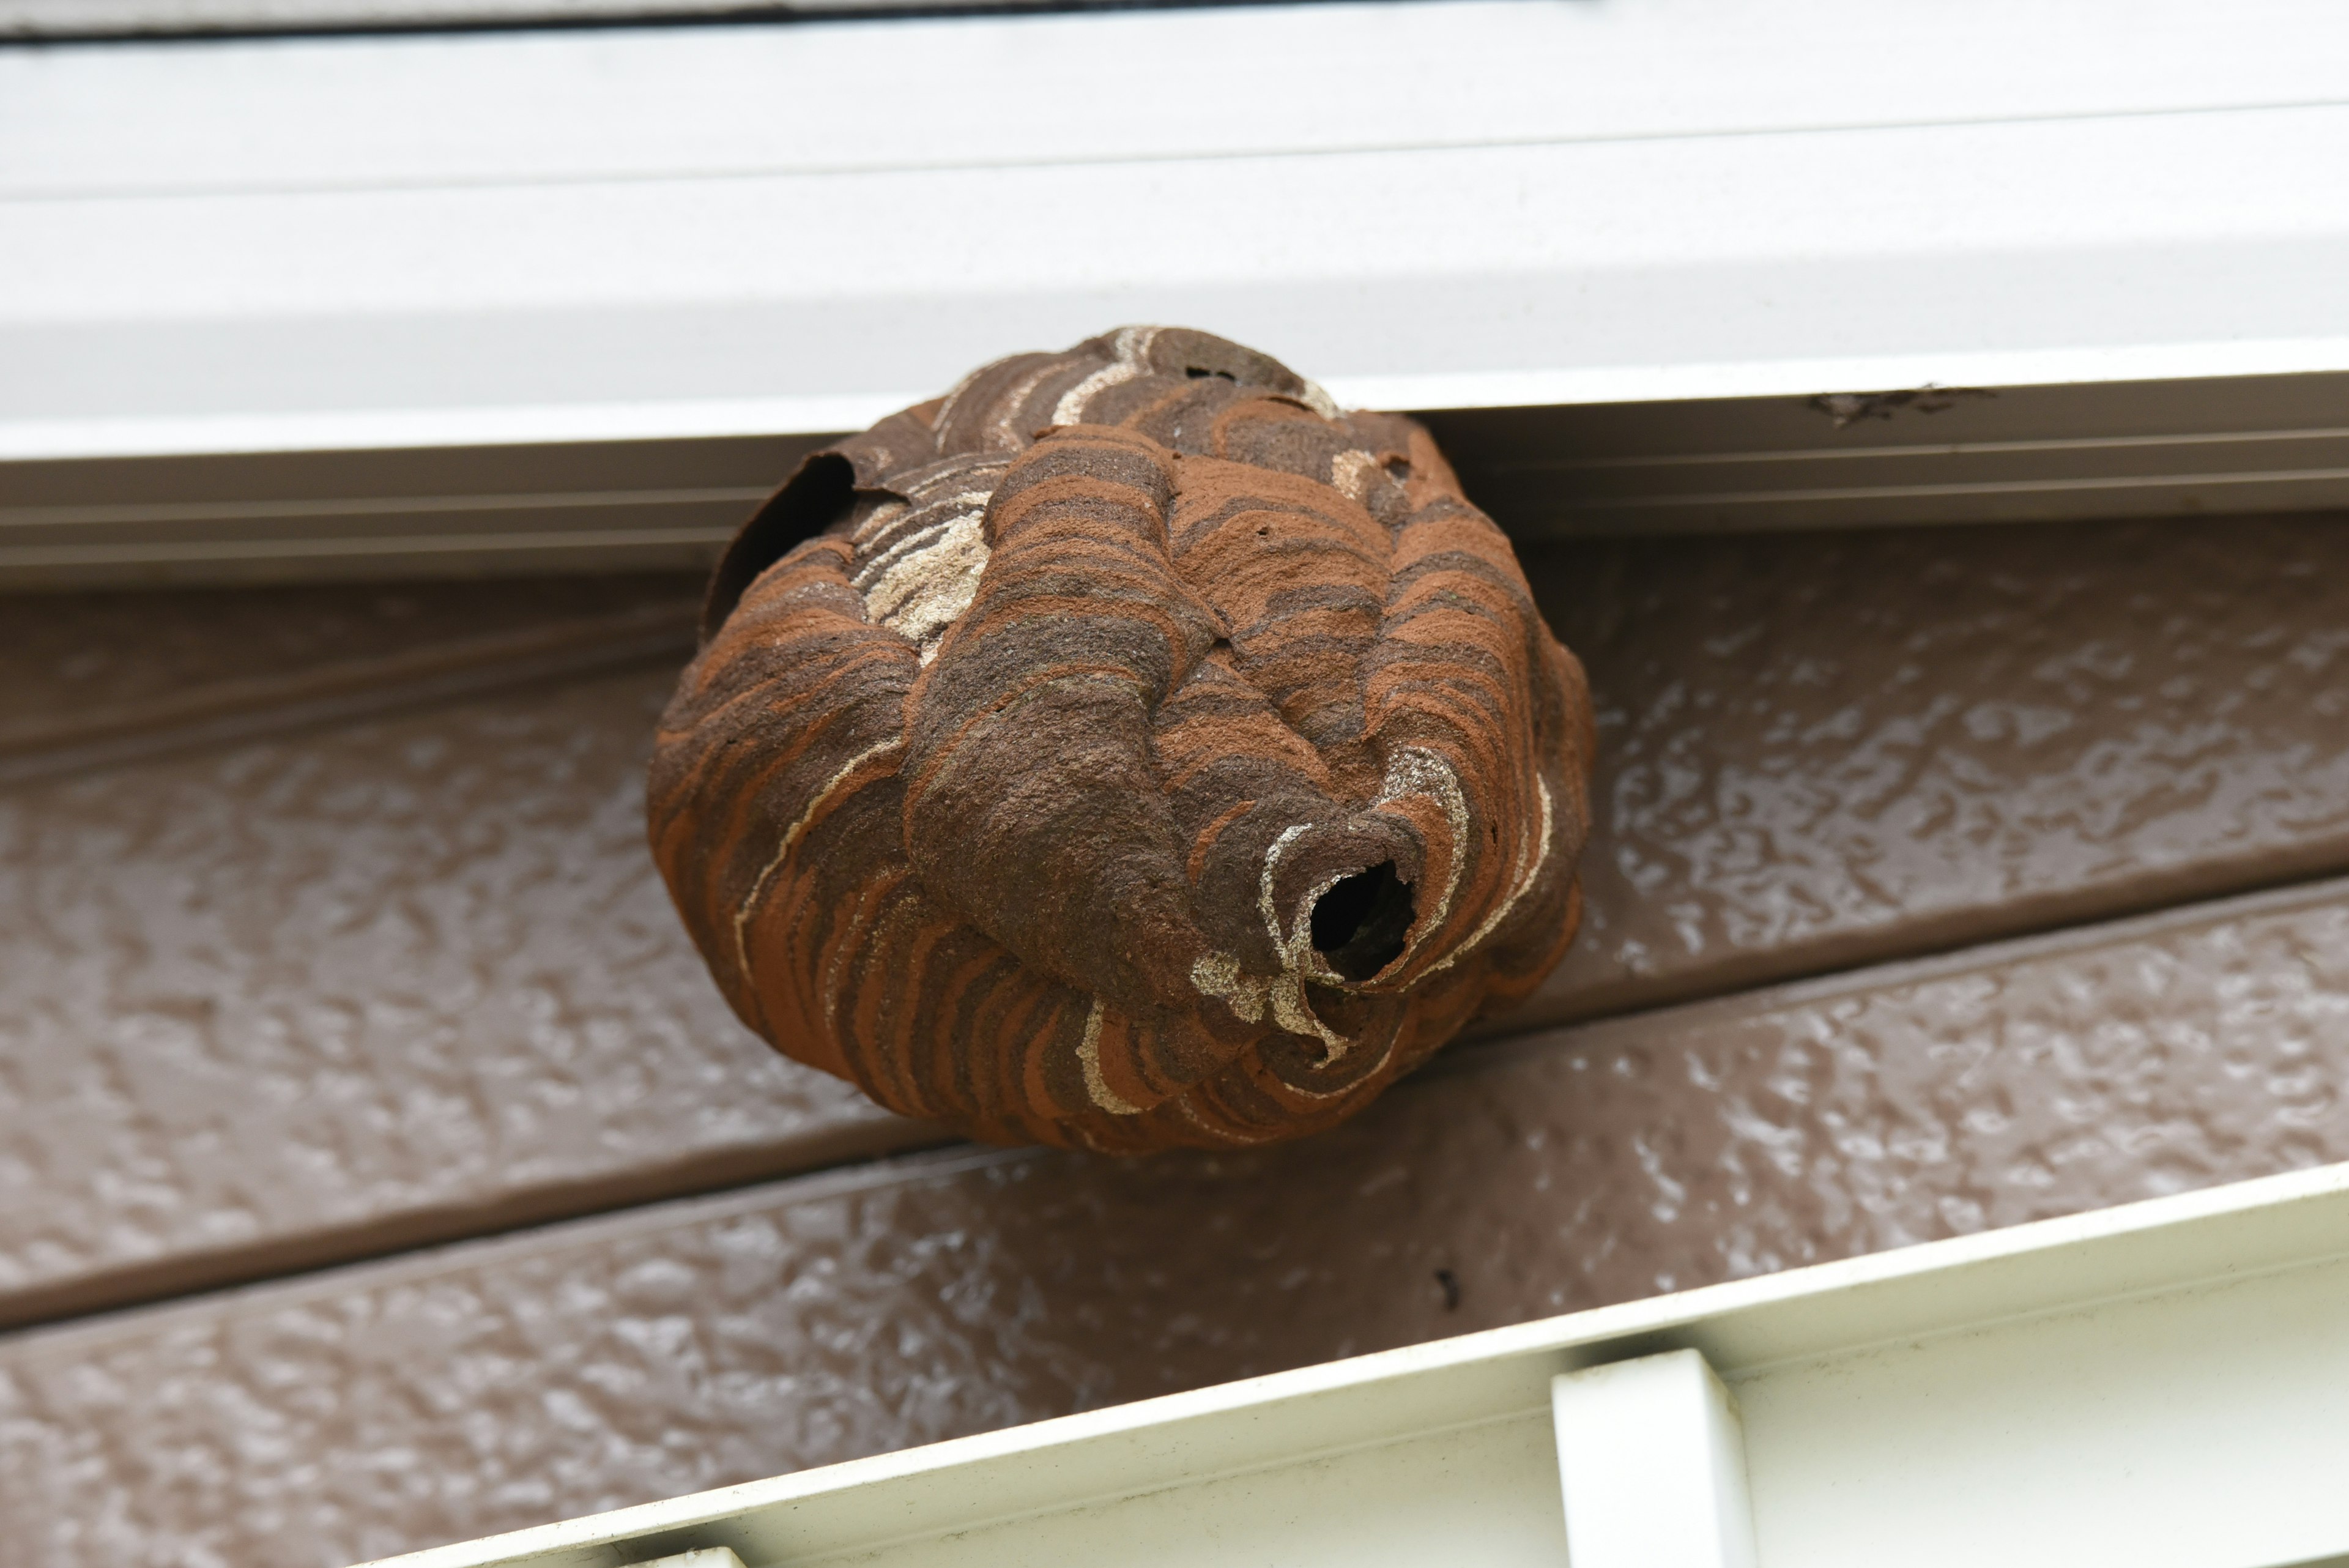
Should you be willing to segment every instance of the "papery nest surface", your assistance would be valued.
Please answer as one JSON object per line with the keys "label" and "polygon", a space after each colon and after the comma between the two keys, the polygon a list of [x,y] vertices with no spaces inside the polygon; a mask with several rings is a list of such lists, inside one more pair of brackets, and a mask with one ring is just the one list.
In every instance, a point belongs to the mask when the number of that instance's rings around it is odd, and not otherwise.
{"label": "papery nest surface", "polygon": [[678,907],[727,998],[750,1026],[792,1057],[850,1079],[884,1106],[985,1138],[1124,1152],[1266,1143],[1323,1129],[1355,1113],[1477,1015],[1530,992],[1561,955],[1575,929],[1594,730],[1582,670],[1546,628],[1505,535],[1467,500],[1427,431],[1401,415],[1340,411],[1319,389],[1264,355],[1195,330],[1138,327],[984,367],[949,392],[812,457],[738,536],[713,581],[701,648],[663,717],[651,773],[649,837]]}

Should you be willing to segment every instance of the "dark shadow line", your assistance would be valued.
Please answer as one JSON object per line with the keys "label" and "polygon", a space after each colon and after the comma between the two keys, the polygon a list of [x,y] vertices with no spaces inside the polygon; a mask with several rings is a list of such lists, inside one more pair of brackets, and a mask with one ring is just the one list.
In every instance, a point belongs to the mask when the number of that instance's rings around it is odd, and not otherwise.
{"label": "dark shadow line", "polygon": [[563,623],[548,632],[496,635],[317,668],[286,676],[219,682],[157,701],[0,733],[0,790],[184,753],[240,745],[549,682],[589,678],[643,666],[681,666],[694,650],[693,605],[680,601]]}
{"label": "dark shadow line", "polygon": [[2349,841],[2232,859],[2214,868],[2190,867],[2144,877],[2112,891],[2044,895],[1994,907],[2007,919],[1986,918],[1979,907],[1900,924],[1895,930],[1826,939],[1727,961],[1689,977],[1664,976],[1592,987],[1545,1008],[1537,996],[1514,1011],[1472,1023],[1426,1070],[1438,1071],[1461,1050],[1516,1043],[1539,1034],[1630,1019],[1771,990],[1857,978],[1870,971],[1951,958],[1969,951],[2067,934],[2091,936],[2101,928],[2314,886],[2349,877]]}
{"label": "dark shadow line", "polygon": [[954,1147],[965,1141],[929,1123],[878,1118],[761,1147],[709,1152],[674,1163],[583,1179],[552,1182],[482,1202],[435,1204],[341,1229],[321,1228],[256,1245],[218,1249],[113,1268],[73,1280],[16,1292],[0,1300],[0,1335],[11,1337],[309,1277],[343,1268],[389,1262],[454,1245],[495,1241],[502,1237],[866,1166],[888,1158]]}
{"label": "dark shadow line", "polygon": [[674,12],[657,10],[598,16],[538,13],[518,8],[512,16],[395,21],[218,24],[140,29],[30,30],[0,31],[0,48],[137,44],[553,32],[941,19],[1144,11],[1212,10],[1322,4],[1331,0],[909,0],[905,2],[872,5],[686,5]]}

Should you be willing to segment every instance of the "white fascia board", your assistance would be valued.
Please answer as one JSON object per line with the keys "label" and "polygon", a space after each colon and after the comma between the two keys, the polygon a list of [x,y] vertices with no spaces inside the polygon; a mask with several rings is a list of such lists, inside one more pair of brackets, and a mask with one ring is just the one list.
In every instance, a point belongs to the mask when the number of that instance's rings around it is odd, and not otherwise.
{"label": "white fascia board", "polygon": [[[2095,1561],[2180,1568],[2273,1568],[2349,1553],[2349,1512],[2337,1505],[2349,1445],[2349,1167],[2333,1167],[1795,1271],[1237,1383],[387,1560],[404,1568],[605,1568],[700,1546],[730,1546],[750,1568],[852,1562],[905,1568],[961,1563],[1194,1564],[1564,1563],[1571,1488],[1561,1493],[1552,1392],[1559,1375],[1682,1350],[1698,1352],[1735,1397],[1760,1568],[1880,1568],[1889,1551],[1907,1568],[2067,1568]],[[1720,1459],[1720,1424],[1686,1449]]]}
{"label": "white fascia board", "polygon": [[[859,427],[992,358],[1144,319],[1203,326],[1274,351],[1359,406],[1637,410],[1639,452],[1801,459],[1754,484],[1661,473],[1634,497],[1551,475],[1516,528],[1739,526],[2329,505],[2349,501],[2349,11],[2313,0],[1932,7],[1813,0],[1760,7],[1721,0],[1405,0],[1048,16],[0,49],[0,574],[200,570],[222,550],[308,570],[299,536],[204,534],[132,515],[154,460],[220,458],[191,503],[276,494],[278,455],[629,446],[722,437],[808,437]],[[1931,386],[2077,389],[2065,416],[2083,454],[2014,464],[1999,453],[2034,432],[2012,418],[1849,429],[1776,417],[1810,396]],[[388,519],[321,556],[419,560],[435,524]],[[2170,449],[2245,431],[2230,411],[2254,378],[2282,381],[2258,450]],[[2105,388],[2169,384],[2208,389],[2149,426]],[[367,501],[370,464],[356,458],[313,497],[327,514]],[[706,551],[712,525],[646,507],[628,524]],[[1854,484],[1810,469],[1857,451],[1886,472]],[[1972,453],[1902,471],[1895,448]],[[567,548],[550,514],[536,560]]]}
{"label": "white fascia board", "polygon": [[1552,1381],[1553,1422],[1568,1550],[1574,1568],[1756,1568],[1742,1417],[1734,1397],[1699,1352],[1683,1348],[1558,1374]]}
{"label": "white fascia board", "polygon": [[2190,0],[1979,0],[1961,10],[1859,0],[1451,0],[1444,4],[1331,1],[1185,10],[531,33],[29,47],[0,52],[0,195],[100,196],[861,172],[1678,138],[2279,109],[2342,102],[2344,18],[2329,0],[2240,0],[2221,11]]}

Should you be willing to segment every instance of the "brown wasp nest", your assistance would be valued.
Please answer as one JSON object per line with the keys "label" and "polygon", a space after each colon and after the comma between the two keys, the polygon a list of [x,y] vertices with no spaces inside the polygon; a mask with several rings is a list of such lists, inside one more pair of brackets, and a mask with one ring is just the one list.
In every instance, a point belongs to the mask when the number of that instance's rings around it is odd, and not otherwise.
{"label": "brown wasp nest", "polygon": [[1593,723],[1581,669],[1546,628],[1504,535],[1464,497],[1428,433],[1405,417],[1339,410],[1321,389],[1265,356],[1197,331],[1134,327],[1059,353],[1015,356],[809,460],[737,537],[713,581],[701,648],[664,716],[651,776],[650,843],[686,923],[736,1012],[784,1053],[853,1081],[885,1106],[988,1139],[1123,1151],[1258,1144],[1324,1129],[1355,1113],[1485,1009],[1525,995],[1560,957],[1576,924]]}

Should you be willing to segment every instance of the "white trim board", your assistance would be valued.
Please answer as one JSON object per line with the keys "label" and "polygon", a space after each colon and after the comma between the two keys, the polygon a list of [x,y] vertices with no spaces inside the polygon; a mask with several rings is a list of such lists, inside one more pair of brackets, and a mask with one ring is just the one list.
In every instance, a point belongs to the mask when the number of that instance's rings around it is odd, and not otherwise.
{"label": "white trim board", "polygon": [[[1490,422],[1517,441],[1492,508],[1522,531],[2000,519],[2348,504],[2349,297],[2349,10],[2315,0],[1902,5],[1852,0],[1400,0],[1173,12],[0,49],[0,581],[641,564],[709,550],[719,504],[656,498],[771,484],[679,481],[660,443],[836,432],[942,389],[975,363],[1142,319],[1201,325],[1274,351],[1355,404],[1442,410],[1624,409],[1619,416]],[[227,513],[285,490],[277,458],[302,453],[322,517],[379,504],[381,454],[515,451],[515,471],[367,530],[234,527]],[[1927,386],[2063,389],[2062,436],[1965,410],[1880,430],[1782,418],[1811,397]],[[180,502],[223,515],[130,518],[125,499],[171,458],[235,458]],[[590,486],[531,479],[555,447],[605,471],[638,456],[671,478]],[[537,522],[455,517],[481,494],[543,494]],[[1635,432],[1628,453],[1577,446],[1583,428]],[[2148,383],[2201,383],[2137,421]],[[2254,451],[2237,394],[2263,381]]]}
{"label": "white trim board", "polygon": [[0,194],[76,198],[917,171],[1661,140],[2279,109],[2344,101],[2340,47],[2349,25],[2331,0],[2235,0],[2222,12],[2195,0],[1976,0],[1962,9],[1870,0],[1327,0],[1178,11],[483,35],[22,47],[0,53]]}
{"label": "white trim board", "polygon": [[814,443],[811,438],[743,436],[648,441],[583,441],[219,452],[0,464],[0,585],[26,587],[436,576],[611,569],[703,571],[756,504]]}
{"label": "white trim board", "polygon": [[[2349,508],[2349,373],[1983,387],[1882,402],[1784,395],[1622,402],[1422,407],[1475,497],[1516,536],[2026,521]],[[759,421],[711,416],[715,435],[432,443],[415,431],[379,447],[221,442],[224,450],[95,456],[0,463],[0,586],[29,587],[636,568],[705,569],[751,508],[823,436],[734,433]],[[535,433],[536,426],[484,420],[438,433]]]}
{"label": "white trim board", "polygon": [[[612,1568],[698,1547],[729,1546],[751,1568],[853,1562],[902,1568],[974,1563],[1184,1564],[1242,1562],[1382,1565],[1459,1561],[1562,1568],[1574,1521],[1563,1511],[1552,1381],[1560,1375],[1679,1351],[1696,1351],[1727,1385],[1741,1430],[1754,1563],[1768,1568],[1973,1568],[1985,1562],[2031,1568],[2110,1562],[2156,1568],[2281,1568],[2349,1554],[2349,1511],[2340,1501],[2349,1448],[2349,1167],[2331,1167],[1589,1312],[1105,1410],[388,1560],[402,1568]],[[1717,1460],[1683,1490],[1732,1497]],[[1692,1460],[1723,1451],[1702,1434],[1679,1446]]]}

